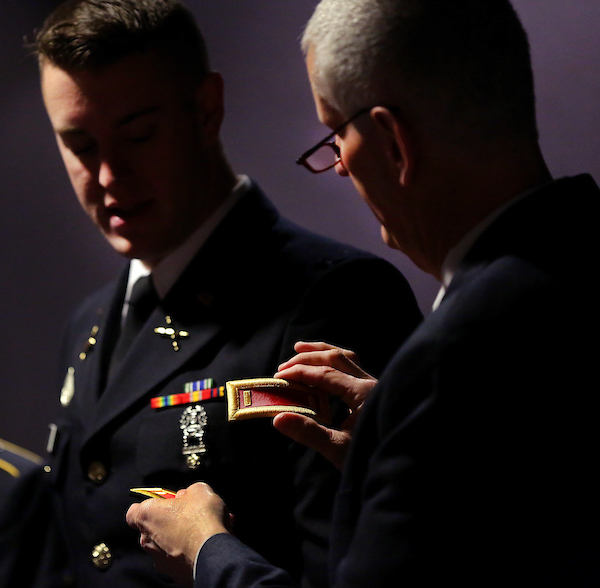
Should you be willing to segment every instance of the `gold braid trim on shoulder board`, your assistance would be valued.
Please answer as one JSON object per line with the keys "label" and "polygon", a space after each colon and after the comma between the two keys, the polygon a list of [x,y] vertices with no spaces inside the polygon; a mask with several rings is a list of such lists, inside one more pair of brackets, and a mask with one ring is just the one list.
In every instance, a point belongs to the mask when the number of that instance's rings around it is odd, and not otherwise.
{"label": "gold braid trim on shoulder board", "polygon": [[10,442],[0,438],[0,456],[4,450],[8,451],[39,465],[43,463],[43,459],[36,454],[28,450],[14,444]]}
{"label": "gold braid trim on shoulder board", "polygon": [[298,383],[276,378],[255,378],[230,381],[226,382],[228,406],[228,421],[235,421],[263,417],[272,417],[282,412],[292,412],[309,416],[322,423],[327,424],[331,423],[329,400],[328,395],[315,388]]}

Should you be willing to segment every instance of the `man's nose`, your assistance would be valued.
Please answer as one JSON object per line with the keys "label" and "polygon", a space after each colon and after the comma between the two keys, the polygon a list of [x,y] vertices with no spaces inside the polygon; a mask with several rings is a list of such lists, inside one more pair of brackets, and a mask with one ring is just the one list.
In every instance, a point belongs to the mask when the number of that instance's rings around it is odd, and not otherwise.
{"label": "man's nose", "polygon": [[111,157],[104,157],[101,159],[98,171],[98,182],[102,187],[107,188],[109,187],[125,173],[125,166],[124,162],[113,156]]}

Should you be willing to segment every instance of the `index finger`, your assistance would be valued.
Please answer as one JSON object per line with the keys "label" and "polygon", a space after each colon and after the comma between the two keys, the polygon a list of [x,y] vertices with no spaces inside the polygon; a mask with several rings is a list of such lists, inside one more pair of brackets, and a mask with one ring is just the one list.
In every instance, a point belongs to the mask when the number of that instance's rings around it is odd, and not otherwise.
{"label": "index finger", "polygon": [[[306,351],[302,351],[285,362],[278,367],[278,374],[296,365],[324,366],[333,368],[339,371],[358,378],[366,378],[371,377],[357,364],[357,357],[355,353],[349,350],[323,344],[319,347],[311,344],[310,347],[296,346],[300,349],[307,349]],[[277,375],[274,377],[281,377]]]}
{"label": "index finger", "polygon": [[328,366],[316,366],[301,364],[296,364],[280,372],[275,376],[288,380],[302,383],[319,389],[330,394],[340,397],[345,404],[352,410],[358,409],[377,382],[373,377],[356,377]]}

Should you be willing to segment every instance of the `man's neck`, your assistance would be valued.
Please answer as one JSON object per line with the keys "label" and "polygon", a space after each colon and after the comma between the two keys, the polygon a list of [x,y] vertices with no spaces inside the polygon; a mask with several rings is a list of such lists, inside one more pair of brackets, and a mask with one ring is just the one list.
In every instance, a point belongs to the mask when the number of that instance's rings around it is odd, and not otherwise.
{"label": "man's neck", "polygon": [[449,185],[444,193],[444,202],[449,204],[448,209],[440,214],[431,215],[427,234],[432,237],[429,243],[430,249],[425,251],[423,269],[438,279],[442,280],[442,266],[450,250],[458,244],[463,238],[497,211],[523,194],[552,181],[552,177],[539,152],[528,161],[503,161],[499,159],[485,165],[467,165],[460,174],[455,175],[459,181]]}
{"label": "man's neck", "polygon": [[202,185],[198,189],[201,206],[198,210],[195,223],[190,226],[190,230],[183,234],[178,242],[171,249],[151,258],[140,259],[141,263],[148,269],[152,271],[167,257],[175,251],[208,221],[230,196],[238,180],[230,165],[224,156],[219,145],[219,151],[212,155],[212,160],[207,163]]}
{"label": "man's neck", "polygon": [[[155,287],[160,298],[164,297],[190,262],[240,199],[247,191],[250,186],[250,179],[246,176],[239,176],[236,184],[228,196],[203,224],[197,229],[178,247],[167,255],[157,264],[150,268],[140,260],[132,260],[131,269],[135,271],[134,266],[143,266],[148,272],[152,271]],[[140,268],[139,272],[144,273]]]}

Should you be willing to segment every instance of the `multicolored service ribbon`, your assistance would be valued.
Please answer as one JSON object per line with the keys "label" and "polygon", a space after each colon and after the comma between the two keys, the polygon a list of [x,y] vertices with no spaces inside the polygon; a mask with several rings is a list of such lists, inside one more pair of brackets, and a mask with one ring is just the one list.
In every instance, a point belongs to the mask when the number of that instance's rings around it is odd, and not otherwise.
{"label": "multicolored service ribbon", "polygon": [[183,393],[155,397],[151,399],[151,407],[155,409],[162,408],[206,400],[225,396],[225,386],[214,387],[214,381],[211,377],[207,379],[185,383]]}

